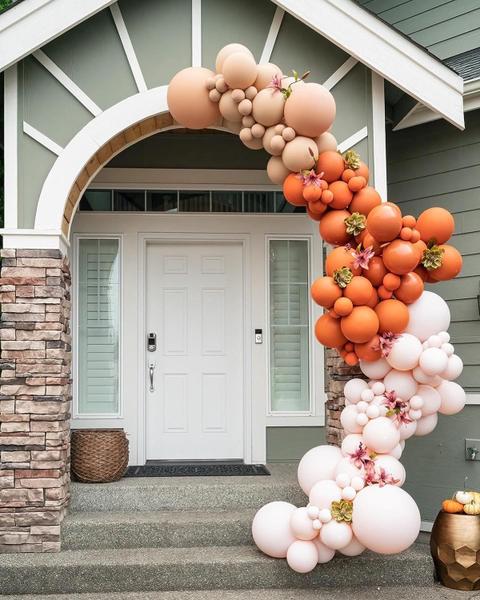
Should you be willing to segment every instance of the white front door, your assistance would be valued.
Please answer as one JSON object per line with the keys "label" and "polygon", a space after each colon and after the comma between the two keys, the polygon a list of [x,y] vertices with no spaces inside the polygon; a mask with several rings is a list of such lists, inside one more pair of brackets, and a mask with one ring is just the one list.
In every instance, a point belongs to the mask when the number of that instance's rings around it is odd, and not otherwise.
{"label": "white front door", "polygon": [[243,277],[242,245],[238,244],[213,242],[177,243],[148,243],[147,250],[146,286],[147,334],[156,333],[156,351],[146,353],[147,439],[147,459],[181,460],[243,459],[243,358],[244,354]]}

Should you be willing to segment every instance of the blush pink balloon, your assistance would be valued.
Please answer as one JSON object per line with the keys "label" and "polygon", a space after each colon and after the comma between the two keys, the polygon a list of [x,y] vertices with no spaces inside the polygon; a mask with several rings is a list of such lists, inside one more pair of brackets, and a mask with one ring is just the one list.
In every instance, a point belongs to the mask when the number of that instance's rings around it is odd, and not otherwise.
{"label": "blush pink balloon", "polygon": [[362,427],[357,421],[358,413],[357,409],[355,405],[347,405],[342,411],[340,415],[340,421],[342,426],[347,433],[361,433]]}
{"label": "blush pink balloon", "polygon": [[404,467],[399,460],[390,455],[385,454],[383,455],[378,455],[375,459],[375,466],[376,470],[383,468],[387,474],[391,475],[398,480],[398,483],[394,484],[400,487],[404,484],[406,476],[406,472]]}
{"label": "blush pink balloon", "polygon": [[313,570],[318,563],[319,554],[318,553],[317,547],[313,542],[309,541],[298,540],[293,542],[288,549],[286,557],[289,567],[293,570],[299,573],[307,573]]}
{"label": "blush pink balloon", "polygon": [[285,558],[289,547],[296,540],[291,530],[290,521],[292,514],[297,510],[294,505],[286,502],[276,501],[264,505],[256,514],[252,523],[252,536],[258,548],[264,553],[275,558]]}
{"label": "blush pink balloon", "polygon": [[368,389],[368,385],[366,381],[362,379],[356,378],[352,378],[345,383],[344,390],[344,396],[349,402],[353,404],[357,404],[361,400],[361,396],[362,392]]}
{"label": "blush pink balloon", "polygon": [[317,538],[313,542],[317,548],[318,556],[318,563],[323,564],[327,563],[333,558],[335,554],[335,550],[331,549],[326,546]]}
{"label": "blush pink balloon", "polygon": [[344,547],[339,549],[340,553],[346,556],[358,556],[366,549],[364,545],[359,542],[357,538],[353,536],[351,541],[348,545]]}
{"label": "blush pink balloon", "polygon": [[299,463],[297,473],[298,481],[300,486],[307,496],[316,482],[323,480],[331,480],[335,479],[335,469],[337,464],[343,457],[340,448],[330,445],[322,445],[310,449],[302,458]]}
{"label": "blush pink balloon", "polygon": [[462,410],[466,402],[466,395],[464,389],[457,383],[450,381],[444,381],[436,388],[441,398],[441,404],[439,410],[440,413],[446,415],[451,415],[456,414]]}
{"label": "blush pink balloon", "polygon": [[441,402],[441,398],[439,392],[434,388],[430,386],[426,385],[420,385],[417,391],[417,395],[423,399],[423,404],[421,410],[423,416],[431,415],[437,412],[440,408]]}
{"label": "blush pink balloon", "polygon": [[434,413],[423,417],[417,421],[417,427],[415,432],[415,436],[424,436],[430,434],[435,428],[438,422],[438,413]]}
{"label": "blush pink balloon", "polygon": [[344,522],[338,522],[333,519],[331,521],[323,525],[320,531],[320,541],[326,546],[335,550],[338,550],[347,546],[351,543],[353,535],[351,526]]}
{"label": "blush pink balloon", "polygon": [[398,429],[395,425],[392,420],[386,417],[380,417],[371,420],[364,426],[363,435],[367,447],[378,453],[387,453],[393,449],[400,441],[400,435]]}
{"label": "blush pink balloon", "polygon": [[208,69],[200,67],[189,67],[178,72],[172,79],[169,84],[167,94],[167,101],[170,112],[175,120],[182,125],[190,129],[202,129],[213,125],[220,117],[219,108],[218,104],[210,100],[206,83],[208,79],[214,76],[214,73]]}
{"label": "blush pink balloon", "polygon": [[332,480],[324,480],[316,483],[312,488],[309,495],[309,502],[320,509],[330,508],[332,502],[341,500],[342,496],[340,487]]}
{"label": "blush pink balloon", "polygon": [[461,359],[458,355],[453,354],[449,356],[446,369],[439,375],[444,379],[453,380],[460,376],[463,370],[463,363]]}
{"label": "blush pink balloon", "polygon": [[395,391],[398,397],[404,400],[409,400],[412,396],[416,394],[418,385],[410,371],[405,371],[391,370],[384,378],[384,384],[387,391]]}
{"label": "blush pink balloon", "polygon": [[416,421],[412,421],[408,423],[402,423],[399,427],[399,431],[401,440],[404,440],[408,439],[414,435],[417,427]]}
{"label": "blush pink balloon", "polygon": [[358,450],[360,443],[365,447],[365,443],[362,434],[347,434],[343,440],[341,446],[341,450],[344,455],[350,454]]}
{"label": "blush pink balloon", "polygon": [[318,536],[318,531],[313,528],[313,520],[309,516],[308,511],[306,507],[297,508],[291,515],[290,524],[291,529],[296,538],[303,540],[311,540]]}
{"label": "blush pink balloon", "polygon": [[444,351],[436,347],[431,347],[424,350],[420,356],[419,361],[419,366],[425,374],[430,376],[439,375],[442,371],[446,369],[448,362],[448,357]]}
{"label": "blush pink balloon", "polygon": [[401,488],[393,485],[386,485],[381,488],[378,484],[366,487],[358,493],[353,503],[352,528],[354,534],[360,543],[372,551],[384,554],[392,554],[404,551],[414,543],[420,530],[420,513],[416,504],[410,495]]}
{"label": "blush pink balloon", "polygon": [[292,85],[293,92],[287,100],[285,104],[285,122],[291,127],[301,136],[316,137],[327,131],[332,124],[335,118],[336,109],[334,99],[331,93],[324,87],[317,83],[306,83],[308,84],[297,86],[296,84]]}
{"label": "blush pink balloon", "polygon": [[361,370],[369,379],[376,380],[383,379],[392,368],[389,364],[384,357],[375,361],[370,362],[360,360],[359,365]]}
{"label": "blush pink balloon", "polygon": [[349,457],[346,457],[339,461],[335,469],[335,478],[340,474],[348,474],[351,478],[356,477],[363,477],[364,472],[364,468],[357,468],[353,463]]}
{"label": "blush pink balloon", "polygon": [[402,371],[408,371],[416,367],[423,350],[420,340],[416,337],[410,334],[402,334],[394,343],[392,348],[386,360],[393,368]]}

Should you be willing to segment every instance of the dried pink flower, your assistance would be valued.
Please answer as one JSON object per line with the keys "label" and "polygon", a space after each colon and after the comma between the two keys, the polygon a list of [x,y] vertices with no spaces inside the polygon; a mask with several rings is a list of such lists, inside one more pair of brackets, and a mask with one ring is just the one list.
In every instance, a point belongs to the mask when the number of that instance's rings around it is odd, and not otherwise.
{"label": "dried pink flower", "polygon": [[390,391],[384,393],[385,400],[384,404],[388,409],[387,416],[391,417],[392,415],[397,420],[399,424],[412,422],[412,420],[409,416],[409,403],[397,397],[396,391]]}
{"label": "dried pink flower", "polygon": [[298,176],[303,182],[304,186],[309,185],[314,185],[318,187],[324,187],[322,183],[323,181],[322,176],[323,178],[323,172],[319,174],[313,169],[309,170],[305,170],[300,172]]}
{"label": "dried pink flower", "polygon": [[375,255],[372,245],[362,250],[360,245],[355,252],[355,257],[353,265],[356,268],[361,268],[367,270],[369,269],[369,262]]}
{"label": "dried pink flower", "polygon": [[282,77],[277,74],[275,74],[272,79],[270,83],[267,87],[273,89],[277,91],[283,91],[284,89],[282,83]]}
{"label": "dried pink flower", "polygon": [[379,335],[379,347],[382,353],[382,357],[388,357],[393,347],[394,343],[398,340],[400,336],[391,332],[385,332]]}

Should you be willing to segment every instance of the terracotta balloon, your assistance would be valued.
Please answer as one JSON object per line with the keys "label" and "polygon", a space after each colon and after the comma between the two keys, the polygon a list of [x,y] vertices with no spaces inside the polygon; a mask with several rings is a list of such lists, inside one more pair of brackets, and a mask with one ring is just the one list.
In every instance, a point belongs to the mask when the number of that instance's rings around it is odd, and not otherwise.
{"label": "terracotta balloon", "polygon": [[326,276],[318,278],[314,281],[311,287],[311,296],[316,303],[325,308],[331,308],[337,299],[340,299],[342,295],[342,291],[336,283],[333,277]]}
{"label": "terracotta balloon", "polygon": [[281,69],[276,65],[272,63],[265,63],[257,66],[257,76],[253,85],[259,91],[265,88],[270,85],[275,76],[282,78],[283,76]]}
{"label": "terracotta balloon", "polygon": [[267,127],[280,123],[283,117],[285,102],[283,95],[279,90],[271,88],[265,88],[257,93],[253,101],[252,115],[256,121]]}
{"label": "terracotta balloon", "polygon": [[458,250],[452,246],[444,244],[439,247],[443,250],[441,267],[429,271],[431,278],[437,281],[444,281],[452,279],[458,275],[461,271],[463,263],[462,257]]}
{"label": "terracotta balloon", "polygon": [[273,183],[278,185],[282,185],[290,172],[285,166],[282,161],[281,157],[276,156],[272,156],[269,160],[267,164],[267,174],[269,178]]}
{"label": "terracotta balloon", "polygon": [[372,187],[368,186],[362,189],[354,194],[350,207],[352,212],[358,212],[367,216],[371,211],[375,207],[380,205],[382,201],[380,196],[376,190]]}
{"label": "terracotta balloon", "polygon": [[362,276],[354,276],[344,290],[344,296],[350,299],[354,305],[362,305],[367,304],[371,297],[373,288],[371,282],[366,278]]}
{"label": "terracotta balloon", "polygon": [[420,233],[422,241],[426,243],[433,241],[437,244],[443,244],[450,238],[454,231],[455,225],[453,216],[445,209],[438,207],[432,207],[422,212],[418,218],[416,224],[416,228]]}
{"label": "terracotta balloon", "polygon": [[380,336],[376,335],[366,342],[359,344],[355,344],[355,352],[360,360],[371,362],[378,360],[382,357],[382,354],[379,342],[379,337]]}
{"label": "terracotta balloon", "polygon": [[364,343],[370,340],[377,332],[379,328],[379,320],[374,310],[366,306],[356,306],[348,316],[341,319],[341,331],[346,338],[352,342],[357,343]]}
{"label": "terracotta balloon", "polygon": [[402,276],[400,286],[395,291],[395,297],[405,304],[411,304],[420,297],[424,290],[424,284],[422,279],[415,271]]}
{"label": "terracotta balloon", "polygon": [[342,332],[340,325],[340,319],[336,319],[327,314],[323,314],[317,321],[315,327],[315,334],[318,341],[325,346],[332,348],[342,346],[348,341]]}
{"label": "terracotta balloon", "polygon": [[241,44],[237,43],[232,43],[223,47],[218,53],[216,59],[216,72],[221,73],[223,68],[224,62],[228,56],[234,53],[238,53],[240,52],[249,55],[253,59],[254,59],[253,55],[249,49],[245,46]]}
{"label": "terracotta balloon", "polygon": [[353,249],[343,246],[339,246],[331,251],[327,256],[325,266],[326,271],[328,276],[333,276],[334,271],[343,267],[347,267],[351,270],[353,275],[361,275],[361,267],[354,267],[355,253]]}
{"label": "terracotta balloon", "polygon": [[318,150],[316,145],[312,139],[301,136],[297,136],[292,141],[287,143],[282,154],[282,159],[286,167],[292,171],[297,172],[307,169],[313,168],[318,157]]}
{"label": "terracotta balloon", "polygon": [[387,299],[379,303],[374,309],[379,319],[379,332],[391,332],[397,334],[402,333],[408,325],[409,319],[409,314],[408,309],[404,303],[398,300],[392,299]]}
{"label": "terracotta balloon", "polygon": [[343,209],[348,207],[352,201],[353,195],[348,186],[345,182],[341,181],[335,181],[330,184],[328,189],[333,193],[333,199],[331,203],[330,202],[330,207],[334,209]]}
{"label": "terracotta balloon", "polygon": [[415,247],[411,242],[398,239],[396,239],[389,244],[383,251],[383,260],[386,267],[389,271],[398,275],[404,275],[414,270],[419,263],[418,253]]}
{"label": "terracotta balloon", "polygon": [[317,173],[323,173],[323,179],[330,183],[339,179],[340,179],[342,173],[345,165],[343,157],[336,151],[330,151],[320,152],[317,163]]}
{"label": "terracotta balloon", "polygon": [[202,129],[211,126],[220,118],[219,105],[209,99],[209,92],[206,85],[207,80],[215,74],[208,69],[200,67],[189,67],[178,72],[172,79],[169,84],[167,94],[167,101],[170,112],[175,120],[182,125],[190,129]]}
{"label": "terracotta balloon", "polygon": [[320,222],[319,230],[321,235],[325,242],[335,245],[345,245],[351,239],[351,235],[346,232],[345,219],[349,217],[350,213],[346,210],[333,210],[325,213]]}
{"label": "terracotta balloon", "polygon": [[257,66],[253,57],[245,52],[234,52],[227,57],[224,61],[222,71],[225,81],[230,88],[247,88],[255,82],[257,75]]}
{"label": "terracotta balloon", "polygon": [[283,193],[285,197],[289,203],[295,206],[304,206],[306,202],[303,196],[304,185],[302,180],[298,173],[290,173],[286,178],[283,183]]}
{"label": "terracotta balloon", "polygon": [[331,93],[321,85],[317,83],[308,83],[304,85],[296,87],[294,91],[290,96],[285,103],[285,122],[294,129],[300,135],[312,137],[316,137],[328,130],[332,124],[335,118],[335,102]]}
{"label": "terracotta balloon", "polygon": [[336,138],[329,132],[325,132],[318,136],[315,140],[319,153],[327,151],[337,151],[338,144]]}
{"label": "terracotta balloon", "polygon": [[232,90],[227,90],[222,96],[218,105],[220,112],[225,119],[232,122],[241,122],[242,116],[238,109],[238,103],[233,100],[232,95]]}
{"label": "terracotta balloon", "polygon": [[363,276],[367,278],[372,284],[377,287],[381,285],[384,277],[387,273],[387,270],[385,266],[381,257],[375,256],[370,260],[368,264],[368,269],[363,270]]}
{"label": "terracotta balloon", "polygon": [[390,203],[384,203],[370,210],[367,219],[367,228],[369,233],[379,242],[387,242],[395,239],[402,228],[402,220],[400,211]]}

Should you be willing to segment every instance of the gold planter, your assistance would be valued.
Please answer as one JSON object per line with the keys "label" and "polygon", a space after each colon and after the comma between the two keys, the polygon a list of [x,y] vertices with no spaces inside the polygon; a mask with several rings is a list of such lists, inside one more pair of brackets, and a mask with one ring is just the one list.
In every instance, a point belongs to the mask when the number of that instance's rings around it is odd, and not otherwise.
{"label": "gold planter", "polygon": [[467,591],[480,590],[480,516],[472,516],[464,514],[452,514],[441,511],[438,515],[433,526],[430,543],[431,552],[435,565],[438,578],[443,585],[449,588]]}

